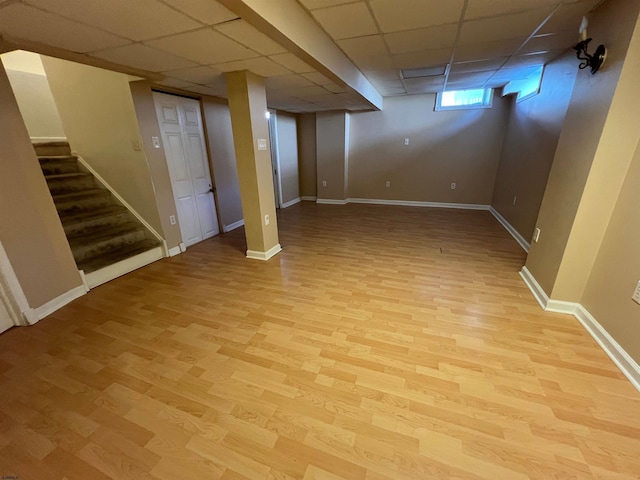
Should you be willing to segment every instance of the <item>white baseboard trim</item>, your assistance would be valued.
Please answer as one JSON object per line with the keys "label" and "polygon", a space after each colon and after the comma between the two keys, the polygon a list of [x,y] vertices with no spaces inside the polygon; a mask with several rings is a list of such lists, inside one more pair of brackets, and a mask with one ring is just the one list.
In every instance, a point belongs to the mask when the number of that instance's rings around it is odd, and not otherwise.
{"label": "white baseboard trim", "polygon": [[28,320],[31,325],[51,314],[63,307],[74,300],[86,294],[87,292],[84,285],[80,285],[67,292],[32,310],[27,317]]}
{"label": "white baseboard trim", "polygon": [[345,205],[350,202],[347,200],[327,199],[323,199],[317,198],[316,201],[317,204],[334,205]]}
{"label": "white baseboard trim", "polygon": [[492,206],[490,206],[489,210],[492,214],[498,221],[512,236],[516,241],[523,249],[524,251],[528,253],[530,248],[530,243],[525,240],[519,232]]}
{"label": "white baseboard trim", "polygon": [[346,203],[367,204],[383,205],[404,206],[426,207],[431,208],[446,208],[472,210],[489,210],[490,205],[474,204],[448,203],[440,202],[428,202],[418,201],[396,200],[373,199],[359,198],[350,198],[345,201]]}
{"label": "white baseboard trim", "polygon": [[578,320],[616,365],[629,380],[638,391],[640,391],[640,366],[606,330],[602,326],[582,305],[578,304],[574,315]]}
{"label": "white baseboard trim", "polygon": [[640,366],[624,349],[581,304],[577,303],[550,299],[527,268],[523,267],[520,273],[521,276],[544,311],[573,315],[583,326],[587,331],[638,391],[640,391]]}
{"label": "white baseboard trim", "polygon": [[183,250],[182,250],[180,245],[178,245],[169,249],[168,250],[168,257],[172,257],[180,254],[183,253]]}
{"label": "white baseboard trim", "polygon": [[102,269],[86,274],[87,283],[90,288],[94,288],[107,282],[131,272],[137,269],[164,258],[162,247],[161,246],[127,259],[108,266]]}
{"label": "white baseboard trim", "polygon": [[244,219],[242,219],[238,221],[228,225],[223,225],[223,233],[227,233],[240,227],[244,226]]}
{"label": "white baseboard trim", "polygon": [[68,141],[67,137],[30,137],[31,143],[36,144],[46,143],[59,142],[66,142]]}
{"label": "white baseboard trim", "polygon": [[129,203],[125,201],[113,187],[94,169],[81,157],[75,152],[71,152],[76,156],[82,167],[92,174],[98,181],[101,184],[116,198],[119,203],[120,203],[159,241],[164,241],[163,237],[133,208]]}
{"label": "white baseboard trim", "polygon": [[315,202],[317,199],[317,197],[315,196],[302,196],[299,198],[303,201],[311,201]]}
{"label": "white baseboard trim", "polygon": [[540,305],[543,310],[546,310],[549,299],[548,295],[546,293],[538,283],[526,266],[523,266],[520,272],[520,275],[531,292]]}
{"label": "white baseboard trim", "polygon": [[290,201],[281,204],[281,208],[284,209],[294,205],[301,202],[302,201],[301,196]]}
{"label": "white baseboard trim", "polygon": [[280,252],[282,248],[280,244],[278,244],[266,252],[264,252],[249,250],[246,251],[246,257],[251,259],[255,259],[264,261],[268,260]]}

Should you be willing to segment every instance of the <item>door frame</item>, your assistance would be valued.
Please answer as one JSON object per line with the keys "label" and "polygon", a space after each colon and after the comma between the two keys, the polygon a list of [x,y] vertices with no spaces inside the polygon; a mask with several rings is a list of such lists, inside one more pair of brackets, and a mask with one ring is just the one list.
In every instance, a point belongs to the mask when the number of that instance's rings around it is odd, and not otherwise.
{"label": "door frame", "polygon": [[281,175],[280,160],[280,156],[278,140],[277,111],[269,109],[268,123],[272,169],[272,177],[274,181],[274,190],[276,207],[281,209],[283,205],[282,196],[283,198]]}
{"label": "door frame", "polygon": [[[202,123],[203,135],[205,146],[205,151],[213,192],[215,208],[216,221],[218,225],[219,231],[218,235],[224,233],[223,224],[221,219],[219,199],[212,159],[210,143],[203,101],[202,97],[196,94],[188,94],[165,88],[153,86],[151,89],[152,93],[156,93],[165,94],[186,99],[198,101],[200,114]],[[166,157],[164,142],[163,143],[163,152],[165,156],[165,163],[168,169],[168,161]],[[158,127],[161,133],[162,131],[159,121],[156,116]],[[162,133],[160,139],[162,142]],[[179,225],[179,217],[177,220]],[[172,183],[171,178],[169,183]],[[155,101],[154,108],[155,110]],[[175,205],[175,196],[174,203]]]}

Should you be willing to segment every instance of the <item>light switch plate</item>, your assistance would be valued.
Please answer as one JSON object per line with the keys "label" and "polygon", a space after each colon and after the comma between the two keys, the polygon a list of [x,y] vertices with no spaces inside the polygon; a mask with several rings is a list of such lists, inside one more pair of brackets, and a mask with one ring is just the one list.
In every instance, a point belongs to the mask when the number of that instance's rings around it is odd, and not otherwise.
{"label": "light switch plate", "polygon": [[152,137],[152,142],[153,148],[158,149],[160,148],[160,144],[159,137],[154,137],[156,136]]}
{"label": "light switch plate", "polygon": [[267,150],[267,139],[259,139],[261,138],[257,139],[258,149],[259,150]]}

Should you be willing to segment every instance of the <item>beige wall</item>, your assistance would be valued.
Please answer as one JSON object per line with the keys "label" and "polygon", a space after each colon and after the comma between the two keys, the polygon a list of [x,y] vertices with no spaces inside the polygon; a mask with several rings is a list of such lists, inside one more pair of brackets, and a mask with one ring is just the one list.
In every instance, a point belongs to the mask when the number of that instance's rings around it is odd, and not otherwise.
{"label": "beige wall", "polygon": [[640,199],[640,148],[637,148],[631,165],[602,243],[584,293],[580,302],[635,360],[640,364],[640,305],[632,301],[631,297],[640,278],[640,256],[637,249],[640,244],[640,217],[637,210]]}
{"label": "beige wall", "polygon": [[300,195],[304,197],[317,197],[317,174],[316,129],[316,118],[315,113],[298,114],[298,143],[299,175]]}
{"label": "beige wall", "polygon": [[277,147],[279,162],[279,173],[281,184],[281,203],[283,204],[300,198],[299,175],[298,148],[297,139],[297,120],[295,115],[284,113],[286,112],[277,112],[276,116],[277,142]]}
{"label": "beige wall", "polygon": [[[154,148],[152,138],[157,137],[162,147],[162,137],[157,117],[151,87],[146,81],[130,82],[131,93],[142,138],[145,153],[154,189],[158,212],[163,236],[169,249],[176,247],[182,242],[180,227],[167,162],[163,148]],[[177,222],[171,226],[170,216],[175,216]]]}
{"label": "beige wall", "polygon": [[[490,205],[505,129],[507,124],[509,101],[495,97],[493,108],[434,112],[435,94],[385,98],[384,110],[379,112],[353,113],[351,117],[351,126],[349,160],[349,195],[353,198],[400,200],[478,204]],[[452,182],[458,183],[455,191],[450,188]],[[404,145],[404,138],[409,138],[409,146]],[[391,182],[391,188],[385,187],[386,180]]]}
{"label": "beige wall", "polygon": [[224,228],[243,219],[242,206],[234,146],[230,112],[227,104],[215,99],[205,97],[202,101],[208,139],[208,144],[216,190],[217,205],[221,221]]}
{"label": "beige wall", "polygon": [[[345,200],[350,196],[347,188],[348,176],[348,164],[349,160],[348,153],[350,125],[349,113],[343,112],[317,112],[316,117],[316,150],[317,172],[317,195],[319,199],[340,200]],[[326,181],[326,186],[323,186],[323,181]]]}
{"label": "beige wall", "polygon": [[32,73],[12,70],[6,70],[9,78],[25,124],[29,133],[30,137],[51,137],[64,138],[65,134],[46,76]]}
{"label": "beige wall", "polygon": [[36,308],[74,288],[83,285],[50,194],[42,173],[4,69],[0,67],[0,151],[0,238],[30,306]]}
{"label": "beige wall", "polygon": [[[159,233],[163,231],[157,207],[148,162],[142,147],[142,141],[127,75],[47,57],[42,57],[49,82],[71,148],[82,157]],[[134,143],[140,144],[140,150],[134,150]]]}
{"label": "beige wall", "polygon": [[[635,126],[638,108],[635,87],[627,86],[625,81],[618,85],[640,6],[639,0],[609,0],[601,5],[590,17],[589,35],[608,46],[608,57],[604,68],[594,76],[584,70],[578,73],[537,221],[541,231],[540,242],[532,244],[526,265],[546,293],[558,300],[579,301],[622,181],[637,141],[637,133],[628,134]],[[619,96],[615,104],[615,112],[610,112],[617,88],[634,91],[631,95]],[[573,238],[574,245],[567,250],[574,223],[580,219]],[[556,284],[562,262],[566,262],[561,285]],[[584,196],[588,178],[592,179],[593,187]],[[639,79],[630,71],[628,80],[632,84]],[[578,208],[582,201],[586,202],[579,218]],[[595,165],[600,173],[591,172]],[[622,120],[629,122],[625,127]]]}
{"label": "beige wall", "polygon": [[565,55],[546,66],[539,95],[518,102],[511,98],[511,110],[493,194],[492,206],[528,241],[532,236],[561,131],[577,72],[575,54],[568,51]]}

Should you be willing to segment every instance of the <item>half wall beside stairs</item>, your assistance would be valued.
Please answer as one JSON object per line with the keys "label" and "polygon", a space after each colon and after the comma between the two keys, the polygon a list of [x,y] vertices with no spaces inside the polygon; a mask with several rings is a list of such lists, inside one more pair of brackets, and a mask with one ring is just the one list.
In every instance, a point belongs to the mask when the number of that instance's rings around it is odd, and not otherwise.
{"label": "half wall beside stairs", "polygon": [[82,166],[77,157],[72,155],[69,144],[65,142],[34,143],[34,147],[78,268],[84,272],[89,287],[93,287],[164,257],[162,241],[144,225],[90,172]]}

